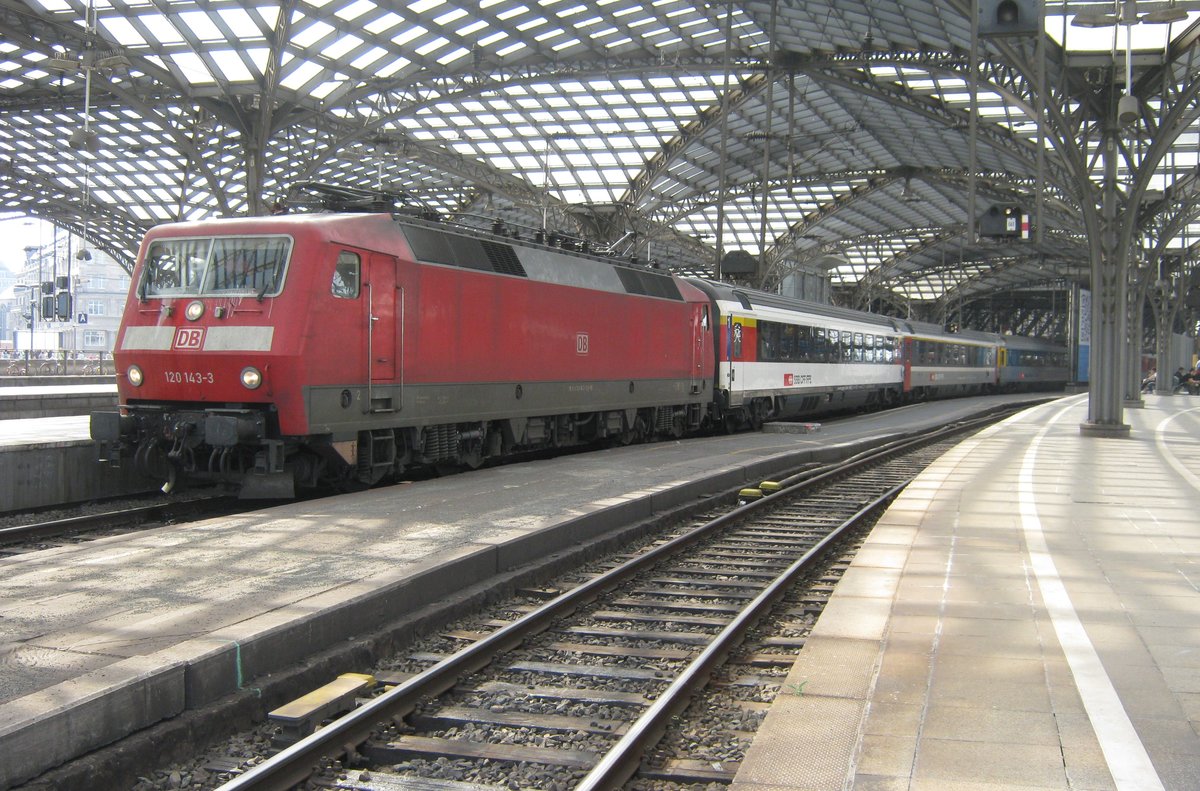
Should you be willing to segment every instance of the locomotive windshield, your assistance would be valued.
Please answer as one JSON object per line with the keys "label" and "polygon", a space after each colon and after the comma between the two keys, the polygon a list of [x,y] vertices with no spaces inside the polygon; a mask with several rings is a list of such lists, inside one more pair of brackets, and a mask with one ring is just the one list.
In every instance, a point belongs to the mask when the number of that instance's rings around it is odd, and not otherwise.
{"label": "locomotive windshield", "polygon": [[265,236],[261,237],[223,237],[156,240],[150,244],[144,260],[143,275],[138,288],[139,297],[236,295],[263,297],[277,295],[282,288],[285,270],[290,254],[292,242],[290,237]]}

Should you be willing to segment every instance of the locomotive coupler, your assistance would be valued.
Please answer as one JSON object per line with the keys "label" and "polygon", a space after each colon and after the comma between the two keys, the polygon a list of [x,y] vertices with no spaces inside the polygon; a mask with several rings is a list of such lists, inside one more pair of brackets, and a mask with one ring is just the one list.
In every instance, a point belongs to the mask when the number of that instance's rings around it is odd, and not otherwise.
{"label": "locomotive coupler", "polygon": [[189,435],[195,427],[194,422],[184,420],[176,422],[167,436],[173,438],[171,450],[167,454],[167,459],[173,462],[172,467],[183,459],[186,448],[186,443]]}

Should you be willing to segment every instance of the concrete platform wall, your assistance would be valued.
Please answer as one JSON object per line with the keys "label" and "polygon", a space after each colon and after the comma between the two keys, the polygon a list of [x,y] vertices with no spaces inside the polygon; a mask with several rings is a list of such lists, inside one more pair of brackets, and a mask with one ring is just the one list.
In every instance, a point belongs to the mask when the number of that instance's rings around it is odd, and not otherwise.
{"label": "concrete platform wall", "polygon": [[59,442],[0,448],[0,513],[86,501],[100,498],[152,491],[157,488],[153,482],[135,473],[131,465],[115,468],[97,461],[97,451],[92,443]]}

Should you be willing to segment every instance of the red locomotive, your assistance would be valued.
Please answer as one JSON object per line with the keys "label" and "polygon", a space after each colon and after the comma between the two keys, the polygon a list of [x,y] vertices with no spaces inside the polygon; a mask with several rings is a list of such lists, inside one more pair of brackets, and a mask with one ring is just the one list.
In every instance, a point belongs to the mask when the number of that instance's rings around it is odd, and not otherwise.
{"label": "red locomotive", "polygon": [[[899,320],[815,305],[699,280],[687,280],[581,249],[582,245],[482,232],[424,216],[383,211],[372,213],[312,213],[173,224],[152,228],[141,245],[116,350],[120,411],[92,414],[92,435],[110,462],[131,455],[142,471],[173,486],[177,478],[234,484],[245,497],[283,497],[323,483],[368,485],[416,466],[475,466],[510,454],[609,440],[626,443],[659,435],[678,436],[712,426],[758,425],[765,419],[980,390],[999,381],[995,352],[972,352],[970,361],[941,358],[957,375],[946,379],[931,371],[917,384],[902,352],[913,328]],[[924,344],[950,343],[922,334]]]}
{"label": "red locomotive", "polygon": [[130,454],[147,474],[171,481],[177,476],[238,482],[245,496],[291,496],[294,485],[313,486],[324,480],[370,483],[413,465],[473,465],[509,453],[615,438],[624,443],[659,432],[680,435],[707,420],[715,366],[709,300],[698,289],[669,275],[595,256],[481,234],[416,217],[317,213],[173,224],[151,229],[142,244],[115,352],[121,411],[92,415],[92,435],[107,451]]}

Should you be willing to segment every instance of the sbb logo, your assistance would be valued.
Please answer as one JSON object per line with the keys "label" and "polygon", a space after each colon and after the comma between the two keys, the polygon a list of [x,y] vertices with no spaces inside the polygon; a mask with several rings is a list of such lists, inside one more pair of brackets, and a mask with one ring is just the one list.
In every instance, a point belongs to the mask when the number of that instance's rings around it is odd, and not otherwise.
{"label": "sbb logo", "polygon": [[174,348],[182,350],[198,350],[202,348],[204,336],[204,328],[181,328],[177,330],[174,341]]}
{"label": "sbb logo", "polygon": [[589,353],[589,337],[587,333],[577,333],[576,340],[576,348],[577,354],[586,355]]}
{"label": "sbb logo", "polygon": [[789,387],[794,386],[794,374],[790,373],[784,373],[784,386]]}

